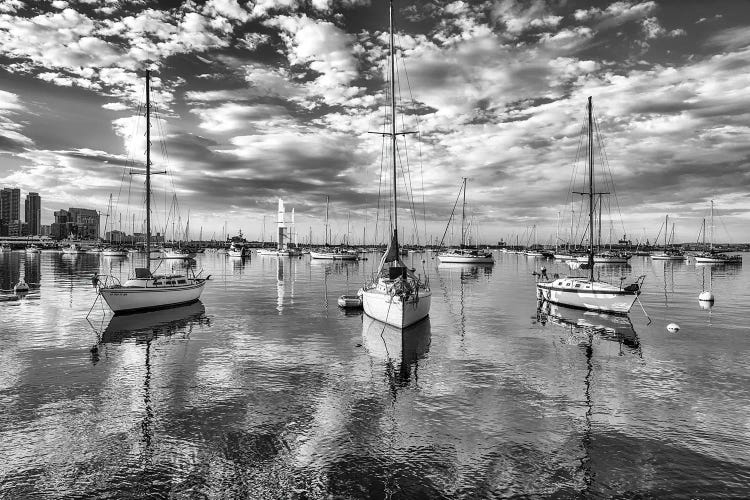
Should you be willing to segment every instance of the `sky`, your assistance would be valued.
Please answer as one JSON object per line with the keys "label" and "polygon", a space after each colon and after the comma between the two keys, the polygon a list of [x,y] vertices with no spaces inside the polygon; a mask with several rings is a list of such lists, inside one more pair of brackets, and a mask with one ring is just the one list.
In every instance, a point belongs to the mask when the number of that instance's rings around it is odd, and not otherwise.
{"label": "sky", "polygon": [[[152,145],[154,169],[168,174],[154,177],[156,230],[189,224],[191,237],[218,238],[241,231],[250,239],[270,239],[279,197],[295,212],[298,241],[323,239],[327,198],[333,241],[342,241],[349,226],[350,242],[379,240],[385,225],[389,160],[380,135],[387,112],[388,3],[384,0],[221,0],[195,1],[61,0],[50,1],[0,0],[0,186],[41,193],[43,225],[53,222],[53,210],[71,207],[97,208],[111,227],[140,231],[143,218],[143,177],[129,174],[143,167],[145,144],[143,116],[145,68],[152,71]],[[464,176],[467,180],[467,220],[472,238],[489,243],[503,239],[552,243],[568,234],[583,210],[573,187],[581,177],[581,134],[588,96],[592,96],[597,127],[595,165],[605,191],[602,238],[655,239],[669,214],[676,241],[696,241],[712,200],[716,203],[716,241],[750,242],[750,70],[750,3],[735,0],[587,1],[572,0],[400,1],[394,2],[398,76],[398,130],[418,133],[403,135],[399,147],[399,229],[406,242],[460,237],[460,223],[445,231]]]}

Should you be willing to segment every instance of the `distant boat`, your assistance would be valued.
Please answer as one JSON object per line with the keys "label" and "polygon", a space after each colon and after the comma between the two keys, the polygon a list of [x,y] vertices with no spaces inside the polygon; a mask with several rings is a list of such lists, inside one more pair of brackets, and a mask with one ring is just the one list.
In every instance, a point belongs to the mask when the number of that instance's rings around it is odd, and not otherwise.
{"label": "distant boat", "polygon": [[230,257],[245,257],[245,246],[239,243],[232,242],[229,248],[225,253]]}
{"label": "distant boat", "polygon": [[150,72],[146,69],[146,164],[145,181],[146,189],[146,268],[135,268],[135,275],[120,285],[115,278],[103,276],[99,280],[99,293],[115,314],[133,312],[170,307],[191,303],[198,300],[208,278],[199,278],[195,276],[181,275],[152,275],[150,268],[151,258],[151,169],[150,146]]}
{"label": "distant boat", "polygon": [[37,245],[33,244],[31,244],[25,248],[25,253],[30,254],[35,254],[40,253],[40,249]]}
{"label": "distant boat", "polygon": [[680,249],[671,248],[669,245],[668,232],[668,228],[669,220],[668,215],[666,215],[665,222],[665,226],[664,247],[664,251],[652,253],[651,256],[652,260],[685,260],[686,257],[683,251]]}
{"label": "distant boat", "polygon": [[87,253],[87,251],[80,247],[81,246],[75,243],[73,243],[65,247],[63,247],[62,252],[64,254],[72,255],[83,254]]}
{"label": "distant boat", "polygon": [[561,278],[557,276],[550,278],[543,274],[536,285],[537,298],[556,304],[584,309],[618,313],[628,313],[640,293],[644,275],[625,284],[623,279],[617,286],[594,278],[594,265],[595,260],[594,239],[595,230],[594,217],[594,167],[593,162],[594,154],[593,119],[592,100],[589,96],[587,109],[588,115],[588,191],[582,194],[588,195],[589,221],[589,243],[587,265],[589,272],[589,277],[568,276]]}
{"label": "distant boat", "polygon": [[[593,257],[593,264],[625,264],[632,258],[632,254],[625,252],[605,251],[600,252],[596,252]],[[588,255],[579,255],[575,259],[581,263],[587,263],[589,259]]]}
{"label": "distant boat", "polygon": [[402,262],[398,237],[397,182],[397,144],[396,119],[395,54],[393,27],[393,2],[389,3],[390,61],[390,95],[391,103],[390,132],[382,134],[389,137],[391,158],[392,176],[391,190],[393,230],[391,239],[379,265],[376,275],[362,289],[363,307],[367,315],[381,322],[400,328],[405,328],[429,316],[432,293],[427,282],[422,280],[416,273]]}
{"label": "distant boat", "polygon": [[[730,255],[726,253],[717,251],[713,248],[714,234],[714,203],[711,199],[711,213],[710,211],[711,226],[710,241],[708,250],[694,255],[695,263],[700,264],[742,264],[742,255]],[[703,237],[704,239],[704,248],[705,246],[705,219],[704,221]]]}
{"label": "distant boat", "polygon": [[121,247],[110,246],[105,248],[101,251],[101,255],[107,257],[128,257],[128,250]]}
{"label": "distant boat", "polygon": [[0,252],[9,252],[12,250],[10,246],[4,243],[3,243],[1,244],[0,245]]}
{"label": "distant boat", "polygon": [[[459,248],[438,254],[438,258],[441,263],[494,263],[494,259],[491,252],[482,251],[478,249],[472,249],[466,248],[466,241],[465,215],[467,178],[464,177],[462,185],[459,194],[463,191],[463,200],[461,218],[461,243]],[[448,222],[449,226],[453,215],[453,210]]]}
{"label": "distant boat", "polygon": [[328,260],[358,260],[358,254],[355,250],[342,249],[337,247],[333,248],[329,246],[329,240],[328,238],[329,232],[328,209],[329,203],[329,197],[326,196],[325,234],[325,247],[310,251],[310,255],[311,259]]}
{"label": "distant boat", "polygon": [[195,252],[189,249],[180,247],[172,247],[168,248],[164,248],[163,253],[163,259],[181,259],[185,260],[194,258],[197,254]]}

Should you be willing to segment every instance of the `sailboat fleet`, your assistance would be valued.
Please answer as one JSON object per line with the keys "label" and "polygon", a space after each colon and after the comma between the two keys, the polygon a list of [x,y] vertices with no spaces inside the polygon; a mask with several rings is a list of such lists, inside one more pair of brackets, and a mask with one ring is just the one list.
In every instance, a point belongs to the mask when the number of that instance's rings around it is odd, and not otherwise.
{"label": "sailboat fleet", "polygon": [[[627,314],[641,293],[644,277],[624,278],[612,284],[597,277],[595,264],[626,264],[632,254],[601,248],[601,196],[594,183],[594,130],[592,97],[587,104],[588,123],[587,170],[588,186],[577,194],[584,196],[588,210],[588,243],[585,253],[571,247],[559,248],[559,233],[553,253],[536,244],[536,226],[531,230],[535,243],[522,252],[531,257],[549,257],[570,262],[587,271],[585,276],[548,276],[543,267],[535,286],[537,299],[550,304],[608,313]],[[389,130],[379,134],[387,138],[390,182],[389,242],[374,273],[355,296],[346,296],[347,300],[362,306],[367,317],[396,328],[405,329],[429,317],[432,295],[426,271],[423,276],[406,264],[402,258],[404,250],[399,239],[399,196],[397,183],[399,163],[397,137],[409,132],[397,132],[396,75],[393,1],[389,0],[389,23]],[[145,164],[146,210],[146,266],[135,270],[134,275],[122,283],[113,278],[105,276],[98,277],[98,293],[116,314],[177,306],[197,301],[208,279],[190,273],[157,275],[152,273],[151,183],[150,128],[150,73],[146,70],[146,160]],[[461,212],[461,237],[459,247],[438,252],[437,258],[440,263],[463,264],[494,264],[495,260],[491,251],[470,247],[468,243],[466,217],[467,178],[463,177],[459,193],[463,198]],[[278,199],[278,210],[276,248],[260,248],[259,255],[291,256],[301,255],[296,239],[293,209],[288,222],[283,200]],[[331,245],[328,215],[329,197],[326,197],[325,248],[310,251],[311,260],[358,260],[358,252]],[[711,233],[708,245],[694,257],[696,263],[740,263],[742,258],[715,251],[713,245],[713,201],[711,207]],[[684,260],[686,256],[683,251],[670,246],[668,234],[669,216],[665,217],[664,251],[651,253],[652,260]],[[194,257],[196,252],[178,245],[164,250],[164,259],[185,259]],[[101,254],[107,256],[126,256],[128,251],[110,241]],[[243,257],[249,252],[242,243],[233,242],[226,253],[230,257]],[[86,252],[78,244],[73,243],[63,249],[63,253],[73,254]],[[599,209],[599,223],[594,215]],[[571,242],[573,237],[571,216]]]}

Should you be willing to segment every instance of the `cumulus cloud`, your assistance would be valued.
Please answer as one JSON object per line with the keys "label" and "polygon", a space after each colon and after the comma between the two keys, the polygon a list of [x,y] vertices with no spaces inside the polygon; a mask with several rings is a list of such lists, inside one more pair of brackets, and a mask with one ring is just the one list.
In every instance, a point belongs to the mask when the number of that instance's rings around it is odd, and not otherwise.
{"label": "cumulus cloud", "polygon": [[303,16],[279,16],[264,22],[268,26],[279,28],[287,48],[287,57],[290,64],[307,66],[319,75],[306,87],[312,92],[320,96],[329,104],[345,104],[347,100],[359,93],[360,89],[351,87],[350,83],[358,76],[357,63],[352,50],[355,40],[353,36],[345,32],[330,22],[314,20]]}

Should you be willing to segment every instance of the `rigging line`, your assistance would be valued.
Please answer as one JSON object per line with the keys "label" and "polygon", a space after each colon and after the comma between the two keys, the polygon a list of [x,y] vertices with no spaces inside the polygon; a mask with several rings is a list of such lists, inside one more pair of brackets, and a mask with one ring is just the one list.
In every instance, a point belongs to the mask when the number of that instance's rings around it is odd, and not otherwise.
{"label": "rigging line", "polygon": [[[407,163],[409,167],[409,188],[411,191],[411,197],[410,199],[412,211],[412,219],[414,227],[414,231],[417,240],[417,244],[419,244],[419,233],[418,222],[416,216],[417,213],[413,186],[411,176],[411,170],[409,161],[406,135],[404,135],[404,150]],[[406,81],[412,104],[415,102],[412,94],[404,59],[402,56],[400,59]],[[401,117],[403,130],[406,130],[405,119],[405,112],[402,111]],[[422,178],[423,212],[424,210],[424,202],[423,175]],[[420,162],[420,170],[422,170],[421,151],[421,143],[419,156]],[[400,77],[399,73],[399,95],[401,95]],[[425,240],[426,238],[426,220],[425,222]],[[419,127],[417,127],[417,134],[419,134]]]}
{"label": "rigging line", "polygon": [[[405,134],[403,140],[404,145],[403,147],[405,160],[402,160],[400,155],[397,154],[397,158],[401,162],[400,166],[406,195],[409,208],[411,209],[411,221],[414,227],[414,231],[418,236],[418,230],[415,212],[415,206],[413,196],[413,189],[411,183],[411,172],[408,155],[408,149],[406,145],[407,139]],[[396,72],[397,86],[399,101],[399,107],[402,111],[400,115],[402,130],[406,130],[405,121],[405,114],[403,105],[400,104],[401,88],[400,72]],[[404,168],[404,163],[405,162],[406,168]]]}
{"label": "rigging line", "polygon": [[438,244],[438,249],[442,248],[444,240],[446,235],[452,219],[455,212],[455,209],[460,198],[462,190],[463,190],[463,183],[462,181],[461,187],[457,196],[450,216],[444,232],[443,237],[442,236],[439,246]]}
{"label": "rigging line", "polygon": [[606,151],[605,144],[605,139],[601,133],[598,120],[594,115],[594,121],[597,134],[597,139],[600,145],[600,157],[603,163],[606,167],[609,174],[611,188],[617,207],[623,232],[627,234],[622,215],[622,212],[617,195],[612,172]]}
{"label": "rigging line", "polygon": [[[418,150],[420,170],[422,199],[424,233],[425,243],[427,243],[426,212],[423,165],[421,130],[421,122],[419,118],[419,114],[415,112],[415,117],[417,128],[417,134]],[[417,103],[413,96],[408,73],[403,57],[401,60],[410,96],[414,109],[417,109]]]}

